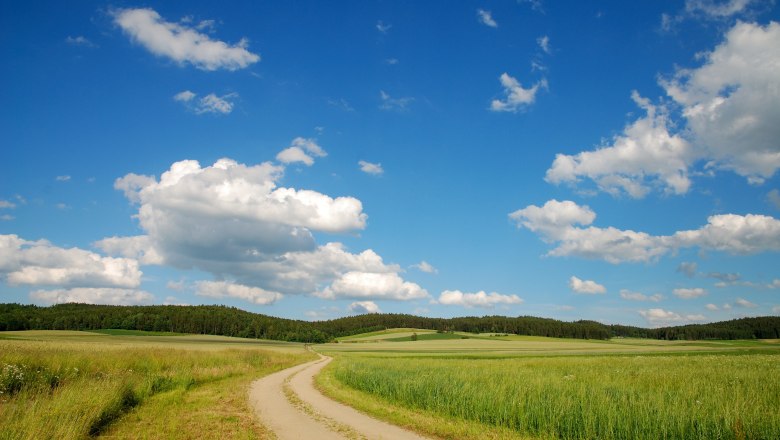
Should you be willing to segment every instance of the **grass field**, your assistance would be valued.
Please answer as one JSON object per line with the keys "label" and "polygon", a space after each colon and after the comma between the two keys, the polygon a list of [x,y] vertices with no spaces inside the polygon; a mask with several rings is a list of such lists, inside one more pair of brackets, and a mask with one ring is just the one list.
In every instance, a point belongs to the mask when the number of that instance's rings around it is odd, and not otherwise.
{"label": "grass field", "polygon": [[780,346],[777,341],[657,341],[626,339],[607,341],[562,340],[534,337],[481,335],[470,339],[428,340],[393,342],[393,337],[361,344],[327,344],[317,349],[336,358],[318,379],[318,386],[328,395],[380,417],[428,434],[454,439],[511,438],[616,439],[773,439],[780,438]]}
{"label": "grass field", "polygon": [[213,336],[160,334],[108,331],[99,333],[30,331],[26,332],[0,332],[0,439],[74,439],[100,435],[109,438],[264,438],[269,435],[254,419],[247,405],[246,393],[250,381],[267,374],[313,358],[301,344],[295,344]]}

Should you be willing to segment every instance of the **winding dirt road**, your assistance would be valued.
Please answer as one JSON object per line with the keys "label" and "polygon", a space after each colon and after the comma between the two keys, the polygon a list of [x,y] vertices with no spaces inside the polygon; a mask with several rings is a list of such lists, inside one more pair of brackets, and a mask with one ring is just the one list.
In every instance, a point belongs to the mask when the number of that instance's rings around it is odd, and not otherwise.
{"label": "winding dirt road", "polygon": [[426,438],[396,426],[372,418],[350,407],[329,399],[314,388],[313,377],[333,359],[320,355],[322,359],[286,369],[253,382],[250,389],[250,402],[261,421],[274,432],[279,440],[383,439],[388,440],[423,440]]}

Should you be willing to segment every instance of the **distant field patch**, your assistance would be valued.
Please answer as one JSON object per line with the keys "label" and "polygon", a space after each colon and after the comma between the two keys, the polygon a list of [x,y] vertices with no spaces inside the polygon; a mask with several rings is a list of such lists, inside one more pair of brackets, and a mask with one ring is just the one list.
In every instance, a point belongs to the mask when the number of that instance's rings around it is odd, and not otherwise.
{"label": "distant field patch", "polygon": [[116,336],[180,336],[185,335],[184,333],[164,332],[147,331],[137,330],[113,329],[103,329],[99,330],[90,330],[91,333],[97,333]]}

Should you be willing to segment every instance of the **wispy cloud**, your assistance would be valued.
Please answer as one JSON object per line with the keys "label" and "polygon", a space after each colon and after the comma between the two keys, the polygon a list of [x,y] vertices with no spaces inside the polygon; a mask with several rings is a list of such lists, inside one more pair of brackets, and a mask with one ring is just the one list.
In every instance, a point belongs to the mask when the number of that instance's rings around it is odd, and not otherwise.
{"label": "wispy cloud", "polygon": [[394,98],[384,91],[382,90],[380,93],[380,98],[381,100],[379,108],[383,110],[403,112],[408,110],[409,105],[416,100],[412,97],[408,97]]}
{"label": "wispy cloud", "polygon": [[92,42],[84,36],[69,36],[64,40],[67,44],[75,46],[79,46],[93,48],[98,46]]}
{"label": "wispy cloud", "polygon": [[497,22],[493,18],[491,12],[483,9],[477,9],[477,15],[480,22],[488,27],[497,28],[498,26]]}
{"label": "wispy cloud", "polygon": [[536,98],[537,92],[541,89],[548,89],[546,78],[541,80],[529,88],[523,88],[522,84],[516,79],[504,72],[499,79],[504,89],[505,99],[494,99],[491,103],[490,110],[497,112],[515,112],[534,103]]}
{"label": "wispy cloud", "polygon": [[196,100],[197,94],[189,90],[185,90],[174,95],[174,101],[180,102],[196,114],[204,114],[208,113],[215,114],[228,114],[232,112],[234,107],[233,100],[240,96],[236,93],[231,93],[221,96],[211,93]]}
{"label": "wispy cloud", "polygon": [[360,170],[368,174],[375,175],[380,175],[384,173],[384,170],[381,163],[373,163],[362,160],[361,159],[358,163],[360,167]]}
{"label": "wispy cloud", "polygon": [[210,36],[200,32],[203,28],[189,26],[188,23],[176,23],[165,21],[155,10],[146,8],[138,9],[122,9],[113,11],[114,21],[133,40],[140,44],[155,55],[168,58],[180,64],[188,63],[202,70],[212,71],[221,69],[232,70],[243,69],[260,60],[260,56],[247,50],[249,41],[245,38],[233,45],[217,40],[212,40]]}

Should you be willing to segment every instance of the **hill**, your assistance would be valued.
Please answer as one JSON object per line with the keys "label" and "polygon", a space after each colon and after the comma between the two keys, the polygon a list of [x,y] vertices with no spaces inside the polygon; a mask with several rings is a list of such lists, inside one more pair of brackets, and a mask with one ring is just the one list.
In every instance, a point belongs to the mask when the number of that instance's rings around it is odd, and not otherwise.
{"label": "hill", "polygon": [[619,325],[607,325],[593,321],[568,322],[528,316],[514,317],[494,316],[446,318],[432,318],[401,314],[368,314],[314,322],[286,319],[248,312],[237,308],[222,306],[118,306],[79,304],[62,304],[45,307],[15,304],[0,304],[0,331],[21,330],[83,330],[116,329],[182,333],[205,334],[315,343],[327,342],[335,338],[395,328],[410,328],[477,333],[508,333],[522,335],[592,339],[608,339],[614,337],[633,337],[657,339],[780,339],[780,317],[766,317],[746,318],[713,323],[651,329]]}

